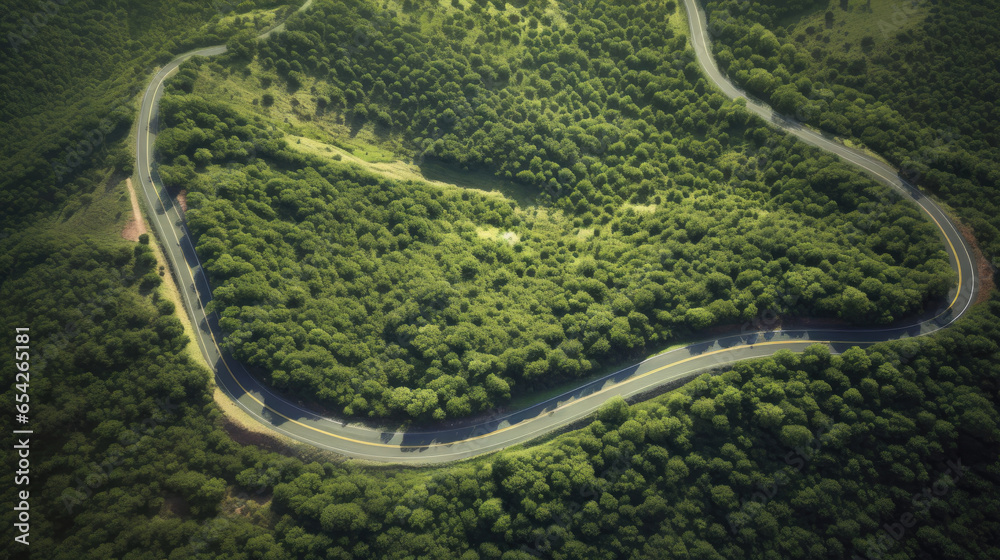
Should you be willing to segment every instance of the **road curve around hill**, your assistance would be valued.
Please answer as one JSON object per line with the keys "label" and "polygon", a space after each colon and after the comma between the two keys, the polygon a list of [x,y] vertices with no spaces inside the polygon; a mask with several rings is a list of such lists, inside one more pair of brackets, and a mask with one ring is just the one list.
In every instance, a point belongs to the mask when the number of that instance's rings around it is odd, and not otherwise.
{"label": "road curve around hill", "polygon": [[[212,56],[226,52],[224,45],[192,51],[179,56],[157,73],[144,93],[137,131],[137,170],[151,220],[179,284],[184,305],[193,323],[197,344],[214,370],[217,383],[241,409],[270,429],[294,439],[353,458],[392,463],[439,463],[472,457],[534,439],[591,414],[610,397],[636,395],[705,370],[746,359],[769,356],[781,349],[799,352],[815,342],[827,345],[835,353],[852,346],[923,335],[944,328],[962,315],[976,298],[976,269],[972,254],[954,224],[934,202],[920,195],[919,190],[899,179],[894,168],[775,115],[768,106],[747,98],[748,109],[803,141],[839,156],[894,189],[904,199],[918,205],[938,229],[959,280],[941,308],[907,324],[885,328],[787,330],[742,333],[714,338],[666,352],[523,410],[477,424],[434,431],[400,432],[346,422],[317,414],[277,394],[253,378],[244,366],[221,348],[222,337],[217,314],[205,315],[204,306],[212,299],[211,290],[182,215],[162,186],[152,156],[158,123],[157,110],[164,82],[182,62],[194,56]],[[703,14],[693,0],[684,0],[691,26],[691,39],[699,61],[707,76],[730,98],[748,97],[719,72],[711,56]]]}

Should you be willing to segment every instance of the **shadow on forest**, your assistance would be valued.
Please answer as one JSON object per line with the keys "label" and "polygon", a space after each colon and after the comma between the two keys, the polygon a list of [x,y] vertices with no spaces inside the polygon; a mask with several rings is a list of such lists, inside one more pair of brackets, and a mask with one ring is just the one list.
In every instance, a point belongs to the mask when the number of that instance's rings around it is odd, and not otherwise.
{"label": "shadow on forest", "polygon": [[430,181],[437,181],[452,184],[457,186],[501,195],[516,202],[522,208],[537,205],[540,192],[537,188],[513,181],[498,178],[491,171],[479,169],[464,170],[436,159],[427,158],[419,164],[419,169],[424,178]]}

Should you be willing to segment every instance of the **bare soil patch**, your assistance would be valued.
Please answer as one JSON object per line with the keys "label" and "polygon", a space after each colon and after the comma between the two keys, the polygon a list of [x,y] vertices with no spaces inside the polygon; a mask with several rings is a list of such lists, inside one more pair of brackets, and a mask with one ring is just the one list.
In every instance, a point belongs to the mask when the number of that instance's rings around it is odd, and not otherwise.
{"label": "bare soil patch", "polygon": [[162,516],[166,516],[171,515],[179,517],[186,517],[191,513],[188,505],[184,498],[178,495],[172,494],[164,495],[164,501],[159,514]]}
{"label": "bare soil patch", "polygon": [[241,425],[227,416],[223,415],[223,429],[232,440],[242,445],[251,445],[267,451],[271,451],[286,456],[296,456],[295,450],[278,439],[260,431],[255,431]]}
{"label": "bare soil patch", "polygon": [[177,203],[180,207],[183,212],[186,212],[188,208],[186,200],[186,190],[181,190],[176,194],[175,199]]}
{"label": "bare soil patch", "polygon": [[977,269],[977,275],[981,282],[981,286],[976,299],[973,303],[981,303],[990,299],[991,293],[995,287],[992,265],[982,252],[973,234],[971,228],[963,224],[955,222],[959,231],[972,250]]}
{"label": "bare soil patch", "polygon": [[126,185],[130,196],[132,211],[132,217],[129,219],[121,233],[122,237],[133,242],[137,242],[141,234],[147,233],[146,227],[142,217],[137,197],[130,178],[126,178]]}

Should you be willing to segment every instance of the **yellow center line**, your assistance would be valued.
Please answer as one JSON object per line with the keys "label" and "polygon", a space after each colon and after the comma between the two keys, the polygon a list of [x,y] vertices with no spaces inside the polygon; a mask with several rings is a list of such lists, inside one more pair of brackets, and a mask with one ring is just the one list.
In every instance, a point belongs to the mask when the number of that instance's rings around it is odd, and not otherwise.
{"label": "yellow center line", "polygon": [[[524,426],[542,417],[538,415],[484,434],[450,442],[429,443],[421,445],[397,445],[360,440],[337,434],[292,418],[268,405],[242,384],[229,365],[210,326],[208,333],[226,370],[242,391],[265,410],[293,424],[336,439],[366,446],[402,449],[417,449],[435,447],[444,447],[494,436],[517,427]],[[691,356],[656,368],[644,373],[631,377],[620,383],[613,383],[587,395],[577,398],[572,397],[552,409],[550,413],[576,405],[586,400],[668,369],[702,358],[727,352],[751,348],[759,346],[809,344],[873,344],[873,341],[836,341],[788,340],[786,341],[769,341],[723,348]],[[957,264],[958,280],[955,297],[947,308],[934,319],[953,309],[960,296],[963,278],[962,264],[954,245],[939,220],[920,201],[915,201],[931,219],[942,233]],[[842,156],[847,160],[858,165],[880,177],[894,187],[891,180],[877,170],[867,168],[850,157]],[[167,77],[166,74],[153,91],[150,105],[148,121],[151,125],[156,91]],[[146,136],[147,144],[147,163],[151,166],[151,153],[150,132],[147,128]],[[154,182],[150,180],[153,190],[164,209],[164,218],[167,218],[166,207]],[[194,277],[193,270],[184,258],[184,263],[193,281]],[[170,228],[175,238],[178,238],[174,227]],[[700,13],[693,15],[700,22]],[[254,412],[243,405],[250,413]],[[700,35],[700,24],[697,29]]]}
{"label": "yellow center line", "polygon": [[[514,428],[524,426],[542,417],[538,415],[487,433],[455,441],[417,445],[400,445],[371,442],[355,439],[327,431],[292,418],[267,405],[242,385],[230,368],[223,355],[214,336],[210,330],[210,335],[219,353],[222,362],[234,380],[244,393],[263,408],[291,423],[327,436],[349,442],[368,446],[405,449],[418,449],[436,447],[445,447],[493,436]],[[770,341],[724,348],[692,356],[654,369],[630,378],[623,382],[610,385],[583,397],[573,398],[550,411],[550,413],[579,403],[588,399],[662,371],[701,358],[731,351],[750,348],[757,346],[807,344],[872,344],[872,341],[812,341],[790,340],[788,341]]]}
{"label": "yellow center line", "polygon": [[[884,180],[893,188],[896,188],[891,179],[875,169],[865,166],[866,160],[872,159],[862,153],[856,153],[850,148],[838,142],[834,142],[809,129],[802,129],[797,131],[793,129],[774,125],[797,136],[802,135],[812,137],[815,143],[826,143],[849,150],[846,155],[840,154],[827,148],[820,148],[833,153],[876,175]],[[918,201],[914,200],[917,204],[933,221],[944,236],[955,259],[958,278],[955,296],[947,308],[931,320],[936,319],[951,310],[960,298],[963,277],[962,270],[962,262],[949,236],[941,224],[933,215],[928,208]],[[692,43],[697,36],[701,41],[706,53],[710,53],[702,24],[702,15],[698,7],[688,5],[688,17],[692,33]],[[767,105],[761,106],[774,114],[778,114],[773,108]],[[708,63],[703,61],[702,66],[707,68]],[[730,82],[731,86],[739,92],[735,85]],[[714,64],[714,58],[709,54],[710,59]],[[743,97],[740,95],[736,95],[733,99]]]}
{"label": "yellow center line", "polygon": [[[962,272],[962,262],[949,236],[939,221],[934,216],[927,207],[918,201],[914,200],[921,209],[936,225],[943,235],[955,259],[958,278],[955,296],[949,306],[938,315],[934,319],[944,314],[953,308],[960,296],[963,277]],[[891,180],[881,173],[877,171],[865,168],[886,181],[891,184]],[[853,160],[849,160],[858,165],[860,164]]]}
{"label": "yellow center line", "polygon": [[939,222],[927,209],[920,205],[925,212],[934,222],[938,226],[939,230],[943,233],[951,251],[955,258],[958,275],[958,279],[955,297],[949,305],[938,317],[942,315],[946,312],[952,309],[958,300],[961,290],[963,278],[962,271],[962,263],[950,238],[945,231],[943,227]]}

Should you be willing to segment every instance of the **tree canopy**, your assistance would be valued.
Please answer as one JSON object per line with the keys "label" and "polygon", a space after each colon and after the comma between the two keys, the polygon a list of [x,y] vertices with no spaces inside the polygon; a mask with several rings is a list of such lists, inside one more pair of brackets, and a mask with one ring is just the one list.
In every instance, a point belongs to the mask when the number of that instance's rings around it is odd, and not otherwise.
{"label": "tree canopy", "polygon": [[[828,157],[794,143],[703,86],[702,78],[675,61],[691,56],[685,37],[671,33],[672,5],[605,6],[591,3],[567,5],[570,20],[532,27],[527,16],[514,23],[494,10],[432,9],[418,28],[416,15],[396,14],[360,2],[323,3],[258,48],[254,63],[234,54],[224,65],[195,59],[183,66],[161,106],[165,130],[157,141],[161,175],[169,185],[190,192],[188,220],[212,283],[228,347],[277,387],[359,416],[440,419],[488,410],[519,394],[575,378],[712,326],[746,322],[766,310],[867,323],[893,321],[944,294],[953,279],[932,225],[871,180]],[[247,64],[279,97],[308,86],[315,109],[296,94],[286,106],[311,127],[367,127],[421,161],[518,181],[532,196],[521,200],[381,178],[296,149],[284,137],[280,111],[231,102]],[[518,11],[526,16],[540,8],[530,3]]]}

